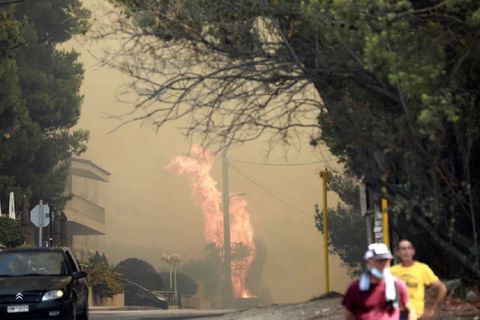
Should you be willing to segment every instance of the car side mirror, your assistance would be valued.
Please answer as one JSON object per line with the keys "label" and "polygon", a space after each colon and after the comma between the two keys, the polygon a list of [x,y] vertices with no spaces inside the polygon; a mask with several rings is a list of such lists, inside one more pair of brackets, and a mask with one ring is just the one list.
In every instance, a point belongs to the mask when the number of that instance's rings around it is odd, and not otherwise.
{"label": "car side mirror", "polygon": [[84,271],[77,271],[79,272],[74,272],[73,274],[73,278],[78,279],[86,278],[87,277],[87,273]]}

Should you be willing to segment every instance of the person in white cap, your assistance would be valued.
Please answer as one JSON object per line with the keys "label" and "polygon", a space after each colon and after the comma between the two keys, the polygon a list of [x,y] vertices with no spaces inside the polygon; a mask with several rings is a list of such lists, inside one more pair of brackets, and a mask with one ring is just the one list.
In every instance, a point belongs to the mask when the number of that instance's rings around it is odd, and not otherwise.
{"label": "person in white cap", "polygon": [[402,281],[393,277],[389,270],[392,254],[386,245],[382,243],[374,243],[369,245],[364,257],[366,265],[366,269],[361,275],[359,279],[353,281],[349,286],[344,296],[342,303],[345,309],[345,319],[348,320],[356,319],[361,320],[399,320],[401,311],[406,313],[409,320],[416,319],[414,311],[410,308],[409,299],[406,286]]}

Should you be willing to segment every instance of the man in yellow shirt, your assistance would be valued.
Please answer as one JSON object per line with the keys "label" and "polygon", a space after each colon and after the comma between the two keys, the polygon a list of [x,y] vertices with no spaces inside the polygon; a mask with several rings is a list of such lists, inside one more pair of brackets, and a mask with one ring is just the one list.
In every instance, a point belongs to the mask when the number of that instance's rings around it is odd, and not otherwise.
{"label": "man in yellow shirt", "polygon": [[[420,320],[428,320],[432,318],[438,305],[443,299],[446,296],[447,290],[445,286],[433,272],[428,265],[414,260],[415,253],[415,249],[409,240],[401,240],[398,244],[396,253],[400,260],[400,264],[394,265],[391,269],[391,273],[402,280],[406,283],[412,307],[413,307]],[[436,289],[436,294],[432,303],[425,308],[425,287],[429,287],[431,286]]]}

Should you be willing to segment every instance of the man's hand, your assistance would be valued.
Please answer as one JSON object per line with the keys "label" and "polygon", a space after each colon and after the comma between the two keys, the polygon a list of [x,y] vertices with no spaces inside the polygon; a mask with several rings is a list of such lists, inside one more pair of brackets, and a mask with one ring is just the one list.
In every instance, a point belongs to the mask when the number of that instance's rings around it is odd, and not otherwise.
{"label": "man's hand", "polygon": [[410,302],[409,301],[405,306],[405,308],[404,309],[407,314],[407,320],[418,320],[417,317],[417,316],[414,310],[411,306]]}
{"label": "man's hand", "polygon": [[417,319],[420,320],[428,320],[432,319],[434,314],[435,314],[435,308],[431,307],[427,307],[424,309],[424,313]]}

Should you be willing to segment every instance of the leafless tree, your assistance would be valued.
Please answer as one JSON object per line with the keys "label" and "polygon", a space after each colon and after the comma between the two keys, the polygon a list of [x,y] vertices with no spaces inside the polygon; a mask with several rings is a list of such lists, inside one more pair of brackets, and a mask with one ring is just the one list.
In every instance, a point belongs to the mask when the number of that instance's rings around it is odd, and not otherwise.
{"label": "leafless tree", "polygon": [[[138,98],[131,113],[121,115],[122,122],[119,126],[132,121],[147,121],[158,128],[167,122],[182,119],[184,133],[190,136],[199,134],[206,144],[227,147],[232,144],[254,140],[265,134],[272,143],[282,142],[287,143],[298,142],[302,133],[318,136],[318,124],[317,117],[323,108],[322,102],[307,76],[308,71],[289,46],[286,37],[269,12],[266,2],[260,2],[245,13],[244,2],[219,1],[209,9],[219,11],[211,14],[219,21],[209,24],[200,22],[205,11],[196,1],[173,1],[164,6],[161,1],[140,1],[137,8],[126,6],[111,8],[94,30],[94,39],[117,39],[122,45],[102,58],[104,63],[129,75],[129,92],[133,92]],[[228,17],[236,12],[247,15],[248,19],[240,23],[238,17]]]}

